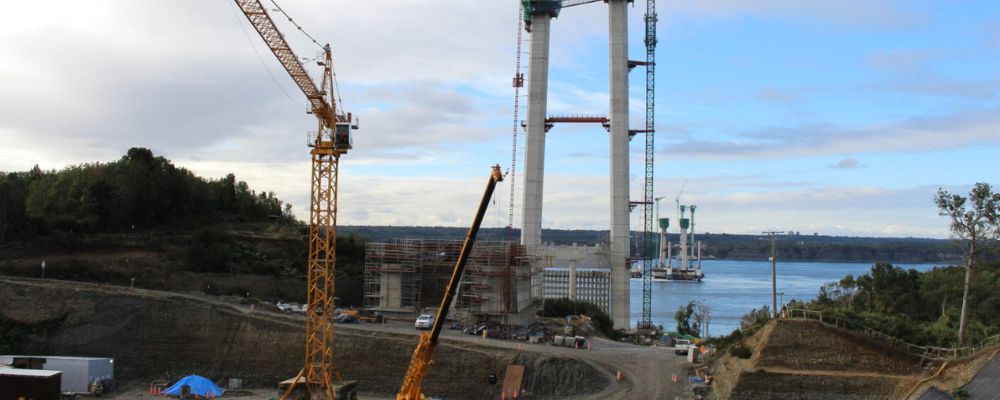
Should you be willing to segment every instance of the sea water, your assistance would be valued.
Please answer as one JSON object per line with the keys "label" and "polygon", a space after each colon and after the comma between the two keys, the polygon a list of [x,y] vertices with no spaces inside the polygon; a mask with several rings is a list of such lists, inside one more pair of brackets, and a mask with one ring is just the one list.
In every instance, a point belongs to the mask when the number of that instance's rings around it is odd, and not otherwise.
{"label": "sea water", "polygon": [[[654,325],[662,325],[668,332],[676,329],[675,314],[678,308],[693,300],[704,302],[710,308],[709,331],[712,336],[727,335],[739,326],[741,317],[755,308],[771,304],[771,262],[763,261],[703,260],[702,267],[705,277],[702,282],[668,281],[652,281],[651,319]],[[828,282],[838,281],[850,273],[855,277],[869,272],[873,264],[867,263],[787,262],[779,261],[776,268],[777,292],[784,294],[779,297],[779,308],[792,300],[807,301],[817,298],[821,286]],[[631,320],[633,326],[641,320],[643,300],[642,278],[633,278],[630,282],[630,298]],[[894,264],[899,267],[924,271],[932,269],[936,264]]]}

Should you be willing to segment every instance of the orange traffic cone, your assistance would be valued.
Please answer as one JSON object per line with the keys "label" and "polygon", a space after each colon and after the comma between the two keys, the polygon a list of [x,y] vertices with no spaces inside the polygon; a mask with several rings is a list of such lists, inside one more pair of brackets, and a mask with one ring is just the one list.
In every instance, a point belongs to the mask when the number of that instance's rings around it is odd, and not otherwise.
{"label": "orange traffic cone", "polygon": [[620,370],[617,370],[616,375],[616,379],[617,381],[621,381],[622,379],[622,374]]}

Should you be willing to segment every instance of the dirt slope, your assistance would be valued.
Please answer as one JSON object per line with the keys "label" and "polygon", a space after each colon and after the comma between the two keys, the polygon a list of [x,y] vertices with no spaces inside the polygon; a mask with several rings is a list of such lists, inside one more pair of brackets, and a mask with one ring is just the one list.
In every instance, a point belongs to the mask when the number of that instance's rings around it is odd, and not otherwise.
{"label": "dirt slope", "polygon": [[751,400],[775,398],[791,399],[847,400],[860,399],[890,399],[897,398],[918,382],[925,372],[919,359],[886,343],[879,342],[866,336],[829,327],[816,321],[794,320],[773,320],[754,335],[744,341],[744,345],[753,351],[751,359],[740,359],[726,355],[715,365],[718,376],[713,398]]}
{"label": "dirt slope", "polygon": [[[0,333],[13,336],[16,352],[27,354],[49,354],[115,357],[117,378],[128,381],[147,381],[153,379],[174,379],[194,372],[220,381],[232,377],[241,378],[250,385],[266,387],[296,374],[301,367],[303,335],[301,321],[244,309],[191,296],[79,283],[0,278]],[[342,329],[336,336],[336,365],[345,376],[358,380],[361,392],[388,396],[395,392],[403,376],[415,343],[413,337]],[[425,392],[452,399],[488,398],[494,388],[486,384],[487,373],[496,372],[502,376],[503,368],[519,353],[465,344],[456,345],[444,344],[437,351],[434,367],[423,384]],[[558,356],[522,352],[519,359],[526,365],[525,386],[532,389],[538,398],[553,398],[598,392],[609,385],[606,374],[581,361]]]}

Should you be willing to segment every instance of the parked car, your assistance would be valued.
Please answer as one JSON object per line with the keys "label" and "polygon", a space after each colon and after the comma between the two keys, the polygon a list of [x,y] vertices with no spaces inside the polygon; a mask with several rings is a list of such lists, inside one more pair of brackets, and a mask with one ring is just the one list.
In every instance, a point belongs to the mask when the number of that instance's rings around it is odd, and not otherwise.
{"label": "parked car", "polygon": [[345,314],[341,314],[334,318],[334,322],[337,323],[359,323],[359,321],[356,317],[349,315]]}
{"label": "parked car", "polygon": [[414,325],[416,329],[430,329],[433,322],[433,317],[425,314],[426,315],[420,315],[415,321]]}
{"label": "parked car", "polygon": [[280,311],[285,312],[292,312],[297,309],[297,306],[293,304],[286,303],[282,301],[276,302],[276,306]]}
{"label": "parked car", "polygon": [[674,346],[675,350],[674,350],[676,355],[684,355],[688,354],[689,350],[697,347],[689,340],[685,339],[680,339],[675,342]]}

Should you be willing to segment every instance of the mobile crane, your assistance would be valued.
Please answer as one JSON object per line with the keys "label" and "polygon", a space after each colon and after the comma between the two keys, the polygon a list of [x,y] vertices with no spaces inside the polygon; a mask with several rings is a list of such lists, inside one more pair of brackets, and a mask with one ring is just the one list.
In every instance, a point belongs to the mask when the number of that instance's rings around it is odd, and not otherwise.
{"label": "mobile crane", "polygon": [[419,342],[413,353],[408,369],[400,390],[397,396],[397,400],[424,400],[425,396],[421,392],[420,388],[422,381],[430,367],[432,358],[438,344],[438,339],[463,273],[479,230],[482,221],[497,183],[504,179],[499,165],[495,165],[492,169],[488,183],[472,225],[469,230],[465,239],[448,284],[429,332],[420,334]]}
{"label": "mobile crane", "polygon": [[316,85],[259,0],[235,0],[237,5],[309,101],[310,105],[308,112],[317,118],[318,126],[315,134],[309,134],[308,144],[312,160],[310,216],[308,234],[307,301],[304,367],[288,386],[281,399],[285,399],[292,395],[298,385],[304,385],[309,399],[334,399],[333,378],[343,379],[333,364],[333,318],[335,279],[336,241],[339,158],[352,148],[351,131],[359,127],[352,114],[336,111],[336,105],[331,48],[329,44],[323,46],[324,58],[317,63],[324,68],[321,84]]}

